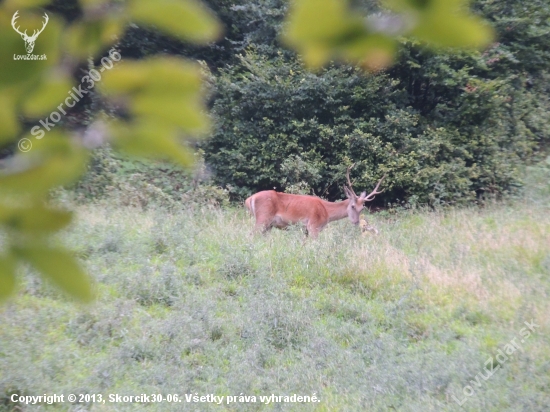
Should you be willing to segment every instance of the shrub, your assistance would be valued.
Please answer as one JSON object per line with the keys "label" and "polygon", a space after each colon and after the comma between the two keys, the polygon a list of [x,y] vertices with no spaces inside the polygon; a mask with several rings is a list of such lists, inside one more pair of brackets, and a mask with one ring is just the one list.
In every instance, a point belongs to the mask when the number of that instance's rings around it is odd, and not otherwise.
{"label": "shrub", "polygon": [[168,163],[139,161],[119,155],[107,147],[98,149],[94,152],[94,156],[86,174],[71,190],[78,203],[107,200],[119,206],[131,206],[143,209],[153,206],[159,206],[169,208],[184,208],[205,205],[216,207],[228,205],[228,195],[227,190],[209,184],[210,176],[199,151],[196,155],[197,159],[195,169],[190,173]]}
{"label": "shrub", "polygon": [[381,200],[436,205],[471,201],[485,194],[503,194],[516,189],[521,183],[517,168],[523,162],[532,158],[539,143],[547,137],[548,123],[544,117],[536,114],[547,104],[534,98],[540,95],[517,83],[515,76],[493,79],[488,66],[490,54],[467,52],[451,55],[437,55],[405,42],[398,65],[391,70],[365,76],[360,69],[342,65],[333,65],[316,74],[304,71],[296,59],[283,55],[271,58],[251,48],[240,59],[240,63],[220,70],[212,107],[218,123],[212,138],[203,145],[206,161],[214,168],[216,183],[229,188],[232,197],[244,197],[255,191],[275,188],[296,193],[313,192],[333,199],[342,197],[341,186],[345,180],[345,167],[353,162],[358,163],[352,173],[356,188],[369,190],[385,172],[389,174]]}

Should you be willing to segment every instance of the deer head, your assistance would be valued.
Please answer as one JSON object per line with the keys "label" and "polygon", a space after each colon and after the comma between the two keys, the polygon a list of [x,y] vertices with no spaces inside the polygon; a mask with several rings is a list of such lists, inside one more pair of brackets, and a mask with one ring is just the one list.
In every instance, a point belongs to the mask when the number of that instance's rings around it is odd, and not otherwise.
{"label": "deer head", "polygon": [[385,178],[386,174],[381,178],[376,186],[372,192],[368,196],[364,190],[359,197],[353,190],[352,185],[350,180],[349,173],[354,164],[347,168],[346,174],[348,186],[344,186],[344,190],[349,200],[350,200],[347,209],[348,216],[350,220],[354,225],[358,225],[360,220],[360,214],[364,207],[364,203],[368,201],[372,201],[376,195],[382,193],[383,191],[378,191],[379,186]]}
{"label": "deer head", "polygon": [[18,25],[16,28],[16,21],[19,16],[17,10],[12,19],[12,26],[17,33],[19,33],[25,42],[25,47],[28,54],[32,53],[35,45],[35,42],[39,34],[43,31],[47,24],[49,20],[48,14],[44,13],[44,20],[42,28],[39,30],[34,30],[31,36],[27,35],[27,31],[21,32]]}

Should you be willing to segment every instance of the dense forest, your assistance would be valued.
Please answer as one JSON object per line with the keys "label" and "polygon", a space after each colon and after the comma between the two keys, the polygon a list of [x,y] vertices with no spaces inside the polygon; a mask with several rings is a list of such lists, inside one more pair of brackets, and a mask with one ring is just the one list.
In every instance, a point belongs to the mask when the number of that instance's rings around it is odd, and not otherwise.
{"label": "dense forest", "polygon": [[[193,47],[136,26],[127,31],[120,44],[124,56],[142,58],[157,52],[184,55],[206,62],[210,82],[210,104],[216,126],[210,139],[200,143],[207,163],[213,170],[215,183],[229,189],[234,197],[241,198],[254,191],[269,188],[322,195],[332,199],[340,197],[345,165],[356,162],[354,181],[357,187],[368,188],[385,172],[389,172],[388,189],[380,201],[435,205],[469,201],[483,196],[506,193],[520,186],[518,166],[533,159],[548,140],[550,130],[548,73],[550,68],[550,45],[547,40],[550,29],[550,6],[542,0],[475,1],[472,8],[493,25],[498,39],[485,51],[430,51],[412,40],[402,39],[398,59],[392,68],[375,73],[335,62],[314,74],[304,69],[298,56],[280,43],[279,39],[288,2],[281,0],[255,1],[208,1],[210,6],[222,20],[226,29],[223,41],[201,48]],[[378,12],[376,1],[357,4],[371,14]]]}
{"label": "dense forest", "polygon": [[[550,108],[548,79],[550,70],[550,4],[539,0],[474,1],[471,8],[494,27],[497,39],[483,51],[429,50],[414,40],[402,38],[396,63],[386,70],[374,71],[335,62],[316,72],[305,70],[298,54],[283,46],[280,38],[289,4],[286,0],[243,1],[209,0],[208,4],[224,24],[224,38],[207,46],[190,45],[151,29],[131,24],[117,44],[123,57],[140,59],[159,54],[186,56],[201,61],[208,83],[208,98],[214,125],[211,135],[205,140],[197,141],[213,184],[222,188],[234,199],[242,199],[255,191],[272,188],[293,193],[310,193],[333,199],[341,198],[345,166],[356,162],[352,177],[357,187],[369,189],[384,173],[388,173],[385,192],[376,202],[412,205],[443,205],[469,202],[517,191],[521,187],[520,166],[536,159],[549,141],[550,121],[546,114]],[[113,112],[98,93],[93,92],[80,103],[66,120],[69,127],[82,128],[101,112]],[[50,7],[70,21],[80,14],[75,2],[56,2]],[[355,6],[366,15],[380,13],[378,1],[355,1]]]}

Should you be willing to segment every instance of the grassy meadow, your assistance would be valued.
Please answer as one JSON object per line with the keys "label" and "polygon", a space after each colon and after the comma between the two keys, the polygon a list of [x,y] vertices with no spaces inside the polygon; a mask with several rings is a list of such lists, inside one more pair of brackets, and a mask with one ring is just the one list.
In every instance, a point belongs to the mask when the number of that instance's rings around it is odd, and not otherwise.
{"label": "grassy meadow", "polygon": [[[521,197],[476,208],[384,213],[368,216],[380,235],[362,235],[346,220],[330,224],[316,241],[306,240],[300,228],[251,236],[253,221],[242,208],[226,209],[164,210],[160,208],[139,209],[100,204],[77,207],[78,221],[58,239],[73,249],[94,279],[98,299],[88,307],[71,301],[26,267],[18,295],[0,308],[0,410],[149,411],[257,411],[299,410],[310,411],[544,411],[550,405],[550,167],[529,168],[526,187]],[[10,402],[10,395],[55,394],[178,394],[258,396],[256,403],[88,403],[27,406]],[[260,403],[259,395],[317,395],[319,403]],[[494,360],[495,373],[486,380],[479,378],[488,361],[513,340],[521,347],[506,359]],[[539,326],[519,344],[526,321]]]}

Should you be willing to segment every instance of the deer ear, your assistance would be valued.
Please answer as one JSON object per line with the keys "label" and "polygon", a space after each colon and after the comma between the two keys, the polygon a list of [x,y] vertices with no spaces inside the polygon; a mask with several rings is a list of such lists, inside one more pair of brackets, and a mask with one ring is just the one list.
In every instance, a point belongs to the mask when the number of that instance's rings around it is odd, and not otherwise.
{"label": "deer ear", "polygon": [[364,202],[367,195],[365,191],[363,191],[360,195],[359,200],[363,202]]}

